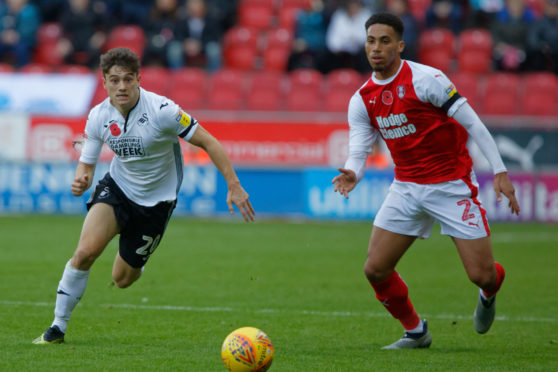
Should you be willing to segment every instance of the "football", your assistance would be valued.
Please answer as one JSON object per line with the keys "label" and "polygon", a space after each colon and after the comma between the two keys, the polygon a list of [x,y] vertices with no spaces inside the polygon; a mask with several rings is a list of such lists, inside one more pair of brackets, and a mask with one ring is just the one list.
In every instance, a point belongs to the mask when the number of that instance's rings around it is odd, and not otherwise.
{"label": "football", "polygon": [[267,371],[271,365],[274,354],[274,348],[269,337],[260,329],[252,327],[242,327],[230,333],[223,342],[221,353],[221,358],[229,372],[260,372]]}

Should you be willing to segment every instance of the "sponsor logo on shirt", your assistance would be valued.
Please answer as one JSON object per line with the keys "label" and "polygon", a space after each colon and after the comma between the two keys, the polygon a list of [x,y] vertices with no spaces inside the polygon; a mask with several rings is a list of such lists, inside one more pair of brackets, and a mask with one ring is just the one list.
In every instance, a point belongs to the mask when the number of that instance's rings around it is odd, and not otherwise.
{"label": "sponsor logo on shirt", "polygon": [[145,156],[145,151],[141,137],[123,137],[121,138],[111,138],[107,143],[111,149],[118,157],[123,159],[137,157],[141,157]]}
{"label": "sponsor logo on shirt", "polygon": [[417,130],[414,124],[408,123],[408,119],[405,114],[393,114],[393,113],[386,117],[376,116],[376,121],[380,132],[383,138],[386,140],[394,139],[404,137],[412,134],[416,132]]}
{"label": "sponsor logo on shirt", "polygon": [[455,86],[453,84],[449,84],[451,85],[446,88],[445,92],[450,98],[456,93],[457,93]]}
{"label": "sponsor logo on shirt", "polygon": [[185,127],[187,127],[190,125],[191,121],[190,117],[185,113],[181,110],[179,110],[179,112],[176,118],[175,119],[178,123]]}

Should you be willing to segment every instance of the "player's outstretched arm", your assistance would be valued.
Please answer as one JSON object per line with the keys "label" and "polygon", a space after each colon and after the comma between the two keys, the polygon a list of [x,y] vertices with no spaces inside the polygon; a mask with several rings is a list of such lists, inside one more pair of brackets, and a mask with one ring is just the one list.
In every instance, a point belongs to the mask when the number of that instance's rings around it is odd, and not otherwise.
{"label": "player's outstretched arm", "polygon": [[72,195],[76,196],[80,196],[91,186],[93,179],[95,168],[95,164],[88,164],[81,162],[79,162],[75,172],[74,180],[71,185],[71,189]]}
{"label": "player's outstretched arm", "polygon": [[515,189],[506,172],[503,172],[495,174],[493,183],[495,194],[496,192],[498,202],[501,202],[502,198],[501,194],[503,193],[509,200],[509,206],[511,210],[512,214],[519,215],[520,209],[518,202],[515,195]]}
{"label": "player's outstretched arm", "polygon": [[234,212],[233,204],[237,207],[246,221],[254,221],[255,217],[255,212],[250,202],[248,193],[243,189],[226,152],[218,140],[198,124],[198,127],[189,142],[205,150],[215,165],[224,177],[228,186],[227,203],[231,216]]}
{"label": "player's outstretched arm", "polygon": [[343,195],[348,199],[349,192],[353,190],[357,183],[357,178],[355,172],[349,169],[339,168],[338,167],[338,171],[342,173],[341,174],[333,178],[332,183],[334,186],[334,192],[338,192]]}

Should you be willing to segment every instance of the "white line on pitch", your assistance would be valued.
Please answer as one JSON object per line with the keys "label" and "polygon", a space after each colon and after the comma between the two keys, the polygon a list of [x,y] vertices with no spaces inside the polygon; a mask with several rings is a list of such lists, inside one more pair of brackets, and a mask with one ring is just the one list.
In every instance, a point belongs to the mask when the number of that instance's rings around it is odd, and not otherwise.
{"label": "white line on pitch", "polygon": [[[390,315],[385,313],[339,311],[300,310],[266,309],[255,310],[225,307],[194,307],[190,306],[156,305],[113,304],[104,304],[99,306],[105,308],[139,309],[150,310],[162,310],[173,311],[196,312],[239,312],[260,314],[260,313],[283,314],[314,315],[319,316],[342,317],[389,317]],[[503,315],[495,317],[501,321],[524,322],[549,323],[558,323],[558,318],[526,317],[511,317]],[[0,305],[15,306],[54,307],[55,303],[41,302],[34,302],[12,301],[0,300]],[[463,320],[472,319],[472,316],[468,316],[451,314],[421,314],[426,318]],[[90,304],[84,306],[95,306]]]}

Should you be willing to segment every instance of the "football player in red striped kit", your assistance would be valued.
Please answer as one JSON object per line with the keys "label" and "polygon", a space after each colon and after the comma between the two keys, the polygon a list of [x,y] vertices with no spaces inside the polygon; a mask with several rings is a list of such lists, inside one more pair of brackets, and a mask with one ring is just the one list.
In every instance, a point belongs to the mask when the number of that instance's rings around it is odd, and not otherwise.
{"label": "football player in red striped kit", "polygon": [[503,282],[505,274],[503,267],[494,261],[487,218],[478,198],[478,187],[466,144],[469,136],[475,141],[490,163],[494,174],[494,189],[499,202],[506,195],[512,214],[519,214],[520,208],[515,196],[515,192],[493,138],[481,120],[443,72],[428,66],[401,59],[400,54],[405,46],[402,37],[404,26],[398,17],[388,13],[376,13],[367,20],[365,27],[367,35],[365,50],[373,72],[371,77],[352,97],[349,104],[350,147],[349,156],[339,175],[332,180],[334,190],[347,197],[363,176],[366,159],[378,135],[385,141],[395,164],[395,177],[387,196],[374,221],[364,271],[375,292],[377,298],[404,327],[404,336],[384,349],[425,348],[431,345],[431,337],[426,321],[420,319],[409,298],[407,286],[395,269],[397,262],[417,238],[428,238],[435,220],[441,223],[441,234],[449,235],[454,243],[470,280],[479,287],[479,298],[474,314],[474,328],[481,334],[488,331],[495,317],[495,296]]}

